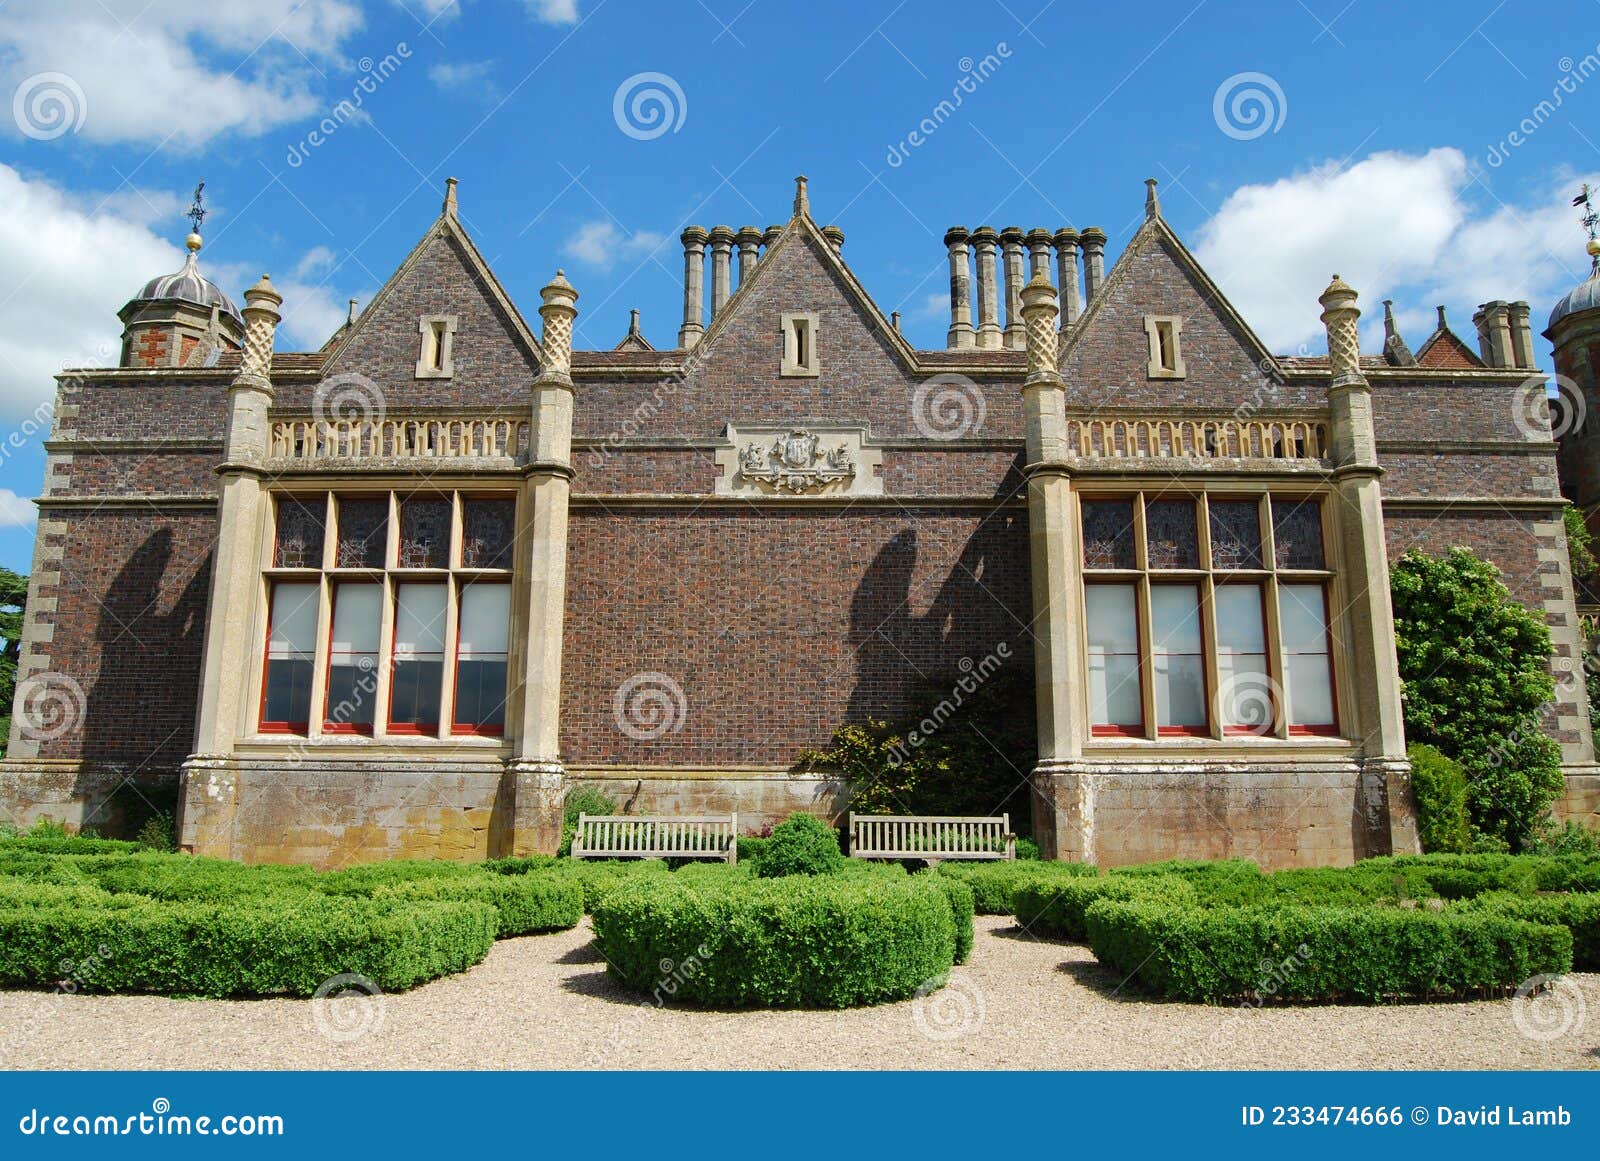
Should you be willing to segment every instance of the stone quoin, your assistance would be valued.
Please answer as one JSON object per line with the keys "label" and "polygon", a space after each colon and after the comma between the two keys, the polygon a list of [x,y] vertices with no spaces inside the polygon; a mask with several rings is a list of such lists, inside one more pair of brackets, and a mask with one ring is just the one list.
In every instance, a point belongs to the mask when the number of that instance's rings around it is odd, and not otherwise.
{"label": "stone quoin", "polygon": [[[1104,230],[953,225],[944,238],[952,298],[946,348],[915,350],[849,269],[842,230],[816,222],[803,177],[785,225],[685,227],[683,318],[630,323],[613,349],[572,349],[581,293],[559,270],[541,290],[536,321],[524,316],[463,228],[452,178],[440,214],[371,302],[315,351],[275,350],[282,299],[265,275],[235,304],[199,272],[199,217],[183,270],[151,281],[124,309],[120,365],[59,375],[8,755],[0,766],[0,805],[23,824],[43,816],[116,833],[131,797],[176,802],[182,849],[235,859],[333,864],[392,857],[479,858],[555,850],[568,791],[598,787],[633,815],[736,815],[752,831],[800,809],[838,818],[849,798],[839,773],[802,762],[846,723],[920,713],[929,686],[949,689],[981,659],[1033,677],[1039,750],[1008,810],[1026,818],[1046,856],[1115,864],[1176,857],[1249,857],[1271,866],[1334,864],[1418,848],[1388,596],[1389,562],[1408,549],[1468,548],[1497,564],[1515,596],[1547,616],[1560,680],[1544,725],[1561,745],[1568,790],[1559,812],[1595,824],[1600,795],[1582,673],[1583,647],[1564,537],[1557,455],[1525,303],[1484,303],[1473,347],[1445,322],[1413,349],[1387,314],[1382,353],[1360,351],[1361,296],[1335,274],[1318,302],[1328,353],[1281,355],[1267,349],[1171,230],[1150,182],[1143,220],[1106,270]],[[1576,398],[1600,407],[1600,289],[1566,298],[1547,331]],[[1563,435],[1564,477],[1586,513],[1600,508],[1591,425]],[[71,712],[45,722],[38,699],[52,695]]]}

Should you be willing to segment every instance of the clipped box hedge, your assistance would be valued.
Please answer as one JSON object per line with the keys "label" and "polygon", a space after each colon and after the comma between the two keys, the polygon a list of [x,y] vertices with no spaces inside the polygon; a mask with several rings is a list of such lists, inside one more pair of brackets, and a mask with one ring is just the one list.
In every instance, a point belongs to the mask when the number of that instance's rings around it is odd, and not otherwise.
{"label": "clipped box hedge", "polygon": [[85,905],[85,901],[0,909],[0,983],[46,988],[71,975],[78,990],[154,992],[213,997],[274,994],[311,995],[329,978],[346,972],[364,975],[385,990],[400,990],[442,975],[461,971],[481,960],[493,944],[498,912],[486,903],[404,901],[398,902],[313,896],[278,899],[237,900],[229,904],[141,901],[123,895],[121,906]]}
{"label": "clipped box hedge", "polygon": [[1171,999],[1212,1002],[1257,998],[1322,1002],[1352,999],[1372,1002],[1403,997],[1432,998],[1516,987],[1535,974],[1568,972],[1572,964],[1573,937],[1565,927],[1526,922],[1491,912],[1438,912],[1392,908],[1271,908],[1199,909],[1151,899],[1122,900],[1102,899],[1088,909],[1086,920],[1091,948],[1101,963],[1152,993]]}
{"label": "clipped box hedge", "polygon": [[496,937],[501,938],[573,928],[582,919],[584,893],[581,885],[570,877],[543,874],[475,874],[421,878],[380,888],[373,897],[413,900],[485,903],[494,907],[498,916]]}
{"label": "clipped box hedge", "polygon": [[1095,867],[1079,863],[1030,860],[975,862],[946,861],[939,864],[937,873],[964,883],[973,890],[976,913],[997,915],[1014,914],[1014,892],[1024,883],[1096,876],[1098,872]]}
{"label": "clipped box hedge", "polygon": [[967,962],[975,942],[974,920],[975,908],[974,892],[970,886],[956,879],[923,871],[918,877],[926,878],[938,886],[945,896],[951,909],[955,935],[953,963],[962,964]]}
{"label": "clipped box hedge", "polygon": [[1131,900],[1137,898],[1151,898],[1185,906],[1194,906],[1197,898],[1195,888],[1185,879],[1155,875],[1109,875],[1091,878],[1082,876],[1050,880],[1036,879],[1019,884],[1014,893],[1015,913],[1019,923],[1032,932],[1079,942],[1088,940],[1086,917],[1089,907],[1102,900]]}
{"label": "clipped box hedge", "polygon": [[946,975],[954,960],[956,938],[950,898],[932,876],[828,875],[787,879],[730,881],[713,887],[686,884],[667,876],[644,876],[613,888],[593,909],[595,937],[613,975],[637,992],[704,1005],[736,1007],[761,1006],[838,1008],[908,998]]}
{"label": "clipped box hedge", "polygon": [[1456,905],[1456,910],[1462,912],[1487,912],[1513,919],[1568,928],[1573,938],[1573,968],[1582,971],[1600,971],[1600,894],[1586,893],[1528,896],[1490,892]]}

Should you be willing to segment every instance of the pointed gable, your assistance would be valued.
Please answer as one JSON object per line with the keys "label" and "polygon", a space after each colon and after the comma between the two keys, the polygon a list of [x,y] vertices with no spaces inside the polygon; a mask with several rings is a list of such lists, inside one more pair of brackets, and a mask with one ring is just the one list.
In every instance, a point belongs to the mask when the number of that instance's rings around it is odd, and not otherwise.
{"label": "pointed gable", "polygon": [[1439,306],[1438,310],[1438,322],[1435,330],[1423,344],[1417,353],[1416,364],[1421,367],[1442,370],[1478,370],[1486,368],[1482,360],[1474,351],[1450,329],[1446,319],[1444,306]]}
{"label": "pointed gable", "polygon": [[[1258,406],[1289,406],[1319,403],[1314,387],[1286,384],[1279,363],[1160,216],[1147,216],[1079,320],[1068,330],[1060,363],[1069,391],[1069,404],[1112,407],[1123,401],[1158,396],[1164,405],[1234,408],[1254,398]],[[1147,318],[1174,318],[1180,322],[1179,347],[1185,373],[1180,377],[1151,377]],[[1264,401],[1257,397],[1268,387],[1272,394]]]}
{"label": "pointed gable", "polygon": [[[469,407],[510,405],[526,402],[528,385],[537,374],[541,355],[536,338],[456,218],[453,195],[441,214],[365,310],[339,333],[325,365],[325,376],[359,375],[371,380],[382,393],[386,408],[456,404]],[[418,377],[417,370],[423,318],[446,318],[451,329],[451,372],[448,376]]]}

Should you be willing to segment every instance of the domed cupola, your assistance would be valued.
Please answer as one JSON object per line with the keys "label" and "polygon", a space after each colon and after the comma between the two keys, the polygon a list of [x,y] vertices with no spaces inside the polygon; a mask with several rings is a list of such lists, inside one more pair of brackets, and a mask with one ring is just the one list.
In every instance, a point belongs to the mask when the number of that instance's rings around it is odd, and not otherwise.
{"label": "domed cupola", "polygon": [[206,212],[202,206],[203,181],[197,188],[189,215],[194,228],[185,240],[188,253],[181,270],[151,279],[118,313],[124,324],[121,366],[147,368],[200,367],[213,365],[223,349],[240,346],[244,323],[236,306],[219,287],[201,274],[197,256],[203,242],[198,230]]}

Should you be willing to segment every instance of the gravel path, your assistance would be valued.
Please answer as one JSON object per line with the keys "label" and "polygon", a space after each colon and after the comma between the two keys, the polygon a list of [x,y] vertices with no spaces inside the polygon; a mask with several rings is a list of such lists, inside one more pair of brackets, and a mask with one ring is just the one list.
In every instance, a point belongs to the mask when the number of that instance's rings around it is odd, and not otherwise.
{"label": "gravel path", "polygon": [[1085,948],[1033,939],[1003,917],[979,917],[978,941],[969,965],[956,969],[950,987],[923,1000],[838,1012],[715,1012],[647,1007],[607,979],[586,923],[572,932],[498,942],[484,963],[467,973],[382,999],[214,1001],[0,992],[0,1062],[11,1068],[299,1069],[832,1068],[1353,1068],[1600,1068],[1600,974],[1571,975],[1561,991],[1533,1002],[1520,1021],[1548,1039],[1522,1033],[1511,1001],[1368,1007],[1279,1008],[1245,1011],[1123,998]]}

